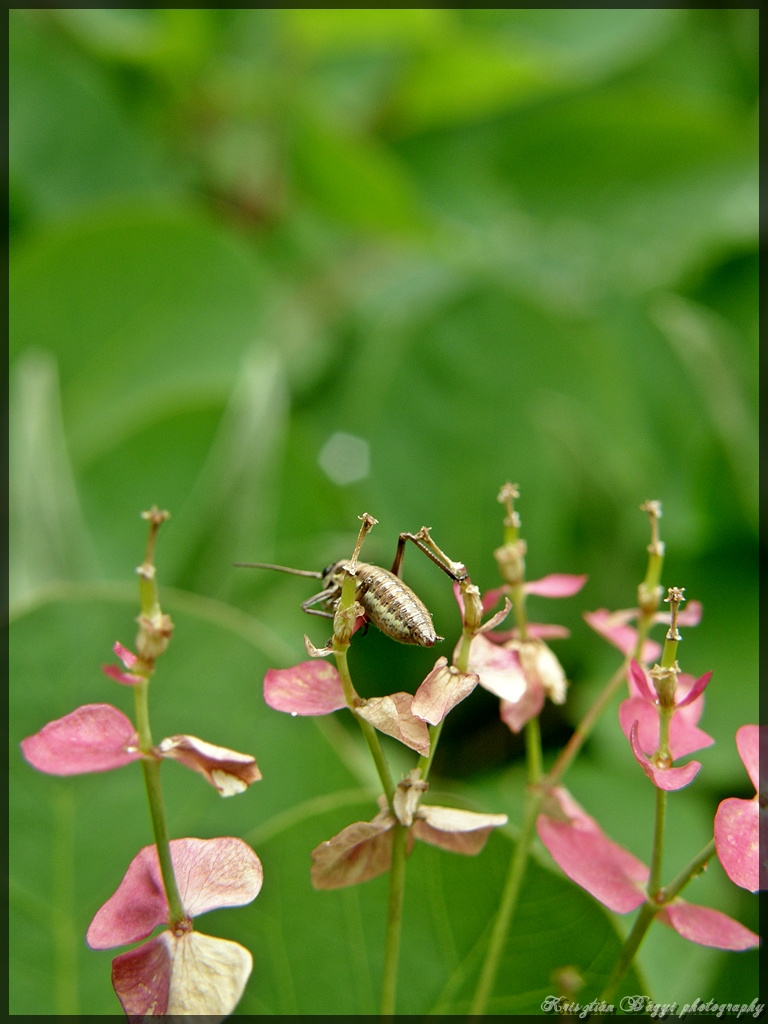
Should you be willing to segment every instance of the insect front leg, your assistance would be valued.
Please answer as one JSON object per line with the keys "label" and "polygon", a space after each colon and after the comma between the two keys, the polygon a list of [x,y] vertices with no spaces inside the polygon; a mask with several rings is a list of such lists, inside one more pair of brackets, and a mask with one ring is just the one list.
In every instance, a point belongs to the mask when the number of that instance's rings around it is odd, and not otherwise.
{"label": "insect front leg", "polygon": [[326,589],[301,603],[301,609],[307,613],[330,618],[334,617],[333,611],[323,610],[312,606],[321,603],[328,605],[339,596],[339,587],[336,585]]}
{"label": "insect front leg", "polygon": [[401,578],[401,572],[405,546],[406,541],[410,540],[451,578],[457,583],[467,579],[468,575],[463,564],[453,562],[442,552],[432,540],[429,534],[429,528],[423,526],[416,534],[408,533],[400,533],[396,554],[391,571],[395,575]]}

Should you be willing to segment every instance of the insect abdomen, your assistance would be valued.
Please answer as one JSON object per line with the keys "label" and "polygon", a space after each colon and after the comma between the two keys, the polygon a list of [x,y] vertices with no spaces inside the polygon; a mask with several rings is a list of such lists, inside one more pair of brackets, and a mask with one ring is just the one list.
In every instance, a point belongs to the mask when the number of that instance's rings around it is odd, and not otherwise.
{"label": "insect abdomen", "polygon": [[402,643],[430,647],[443,638],[437,636],[429,612],[414,592],[398,577],[389,571],[373,565],[358,562],[356,575],[358,580],[357,597],[365,609],[367,617],[385,634]]}

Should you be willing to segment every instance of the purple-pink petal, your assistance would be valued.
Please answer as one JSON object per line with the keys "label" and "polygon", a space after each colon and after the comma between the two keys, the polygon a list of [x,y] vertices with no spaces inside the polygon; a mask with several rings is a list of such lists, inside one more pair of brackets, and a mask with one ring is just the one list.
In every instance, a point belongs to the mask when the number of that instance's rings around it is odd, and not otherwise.
{"label": "purple-pink petal", "polygon": [[756,792],[760,790],[759,767],[759,753],[761,732],[764,742],[768,736],[768,726],[744,725],[737,730],[736,737],[737,750]]}
{"label": "purple-pink petal", "polygon": [[760,937],[735,920],[717,910],[688,903],[680,899],[677,899],[659,912],[658,916],[661,921],[671,927],[686,939],[705,946],[735,951],[742,951],[759,946]]}
{"label": "purple-pink petal", "polygon": [[[600,609],[593,612],[583,612],[583,618],[591,627],[626,656],[634,654],[638,637],[637,630],[626,623],[638,615],[637,609],[631,609],[612,613],[606,609]],[[641,659],[645,664],[657,658],[661,652],[661,646],[654,641],[646,639],[643,643],[641,654]]]}
{"label": "purple-pink petal", "polygon": [[691,704],[700,697],[712,677],[712,671],[709,671],[695,681],[691,687],[689,693],[676,703],[678,708],[684,707]]}
{"label": "purple-pink petal", "polygon": [[164,932],[148,942],[115,957],[112,963],[112,983],[125,1014],[130,1018],[154,1015],[164,1016],[167,1011],[172,969],[172,954],[173,936],[168,932]]}
{"label": "purple-pink petal", "polygon": [[107,676],[124,685],[133,686],[146,681],[148,677],[124,671],[117,666],[109,664],[101,666],[102,670]]}
{"label": "purple-pink petal", "polygon": [[340,678],[336,667],[323,661],[312,660],[286,669],[269,669],[264,678],[264,698],[267,704],[276,710],[298,715],[312,716],[328,714],[347,706]]}
{"label": "purple-pink petal", "polygon": [[757,798],[749,800],[732,797],[724,800],[719,804],[714,821],[714,835],[717,854],[724,869],[734,883],[752,892],[757,892],[761,887],[760,880],[759,817],[760,810]]}
{"label": "purple-pink petal", "polygon": [[630,663],[628,670],[628,680],[630,693],[654,705],[657,703],[657,696],[655,692],[651,687],[646,676],[645,672],[635,659],[633,658]]}
{"label": "purple-pink petal", "polygon": [[[648,757],[657,751],[659,743],[659,711],[656,706],[638,697],[634,697],[623,701],[619,708],[619,723],[626,737],[630,739],[632,724],[638,723],[638,746]],[[670,723],[669,742],[672,758],[676,760],[714,744],[713,738],[698,728],[688,716],[692,715],[697,718],[700,712],[692,706],[681,711],[676,710]]]}
{"label": "purple-pink petal", "polygon": [[116,642],[113,647],[114,652],[122,662],[126,669],[132,669],[138,663],[138,657],[132,652],[118,642]]}
{"label": "purple-pink petal", "polygon": [[641,749],[638,734],[638,725],[636,721],[630,731],[630,741],[634,756],[647,776],[657,788],[667,791],[673,791],[684,787],[689,784],[698,773],[701,767],[700,762],[692,761],[683,766],[662,768],[651,763]]}
{"label": "purple-pink petal", "polygon": [[580,591],[588,579],[588,575],[562,574],[554,573],[537,580],[524,583],[525,593],[552,598],[563,598],[572,596]]}
{"label": "purple-pink petal", "polygon": [[[260,861],[252,849],[243,841],[234,837],[219,837],[208,840],[191,838],[174,840],[170,843],[171,857],[178,888],[186,913],[193,917],[212,909],[243,905],[254,899],[260,890],[263,876]],[[168,908],[160,870],[156,847],[152,845],[144,848],[135,856],[117,890],[102,906],[93,918],[86,937],[92,949],[105,949],[146,938],[156,926],[167,921]]]}
{"label": "purple-pink petal", "polygon": [[649,876],[649,869],[632,854],[608,838],[593,819],[575,802],[565,790],[559,788],[552,791],[558,805],[553,811],[557,817],[542,812],[537,819],[538,834],[556,862],[569,878],[611,909],[619,913],[627,913],[641,905],[646,897],[644,888]]}
{"label": "purple-pink petal", "polygon": [[22,752],[27,761],[38,770],[55,775],[70,775],[111,770],[139,759],[138,737],[131,721],[119,710],[108,704],[84,705],[64,717],[49,723],[39,732],[21,741]]}

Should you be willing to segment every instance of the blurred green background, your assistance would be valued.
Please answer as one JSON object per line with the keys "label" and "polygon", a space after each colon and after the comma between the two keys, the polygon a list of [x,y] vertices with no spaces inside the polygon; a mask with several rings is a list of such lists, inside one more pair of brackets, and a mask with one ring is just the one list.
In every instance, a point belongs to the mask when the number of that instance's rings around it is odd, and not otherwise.
{"label": "blurred green background", "polygon": [[[140,845],[152,841],[137,770],[61,781],[36,775],[19,757],[18,740],[81,703],[109,700],[130,711],[130,697],[98,672],[115,640],[131,645],[137,608],[133,572],[144,551],[139,511],[155,503],[173,513],[157,545],[159,578],[178,629],[152,692],[155,736],[185,731],[256,754],[265,778],[244,797],[223,803],[181,772],[166,771],[172,834],[244,834],[265,860],[265,893],[218,928],[252,948],[257,964],[241,1013],[373,1012],[379,967],[378,882],[354,894],[312,894],[307,878],[277,883],[294,840],[301,872],[311,847],[357,816],[372,817],[372,778],[344,721],[285,721],[260,699],[264,669],[304,659],[303,632],[323,644],[328,625],[301,614],[313,582],[230,568],[234,560],[272,561],[313,570],[350,554],[362,511],[380,520],[364,549],[365,559],[388,566],[400,531],[431,525],[435,539],[484,589],[498,584],[492,553],[501,540],[500,484],[518,481],[530,579],[552,572],[589,572],[587,588],[571,601],[530,603],[531,618],[568,624],[573,636],[555,648],[574,684],[566,707],[544,712],[544,742],[555,751],[619,659],[580,620],[583,609],[631,607],[646,561],[645,498],[664,503],[665,580],[705,603],[702,626],[685,634],[680,665],[696,675],[714,669],[702,726],[716,736],[695,786],[676,796],[670,814],[670,876],[706,842],[719,798],[752,794],[732,741],[737,725],[757,719],[757,11],[752,9],[14,10],[10,12],[11,811],[12,1013],[115,1013],[106,954],[87,953],[81,936]],[[433,787],[468,805],[518,815],[521,787],[520,741],[498,722],[498,701],[479,690],[445,724]],[[574,794],[613,837],[647,860],[651,795],[610,712],[567,781]],[[757,992],[757,958],[697,948],[656,926],[640,955],[645,983],[658,1001],[749,1001]],[[352,648],[354,681],[363,695],[414,689],[434,663],[434,652],[402,648],[373,631]],[[403,995],[403,1012],[466,1011],[458,987],[444,1004],[447,966],[469,954],[471,926],[450,952],[430,888],[436,949],[424,993]],[[405,579],[426,599],[449,653],[459,625],[449,582],[413,549],[406,554]],[[552,989],[545,963],[511,960],[492,1012],[531,1012]],[[362,981],[341,1012],[333,970],[315,973],[338,912],[339,956],[369,957],[370,992]],[[685,895],[756,925],[756,900],[730,884],[717,864]],[[482,859],[441,868],[416,851],[412,878],[441,879],[460,903],[461,878],[484,877]],[[510,840],[497,836],[482,856],[500,886]],[[301,918],[307,971],[292,954],[290,913]],[[545,870],[538,885],[568,888]],[[467,897],[447,915],[463,921]]]}

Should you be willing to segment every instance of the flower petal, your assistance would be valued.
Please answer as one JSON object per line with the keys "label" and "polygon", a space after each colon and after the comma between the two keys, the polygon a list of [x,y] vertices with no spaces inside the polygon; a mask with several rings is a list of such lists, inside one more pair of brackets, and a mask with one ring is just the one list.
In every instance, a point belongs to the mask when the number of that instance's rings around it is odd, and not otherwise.
{"label": "flower petal", "polygon": [[553,703],[560,704],[565,702],[568,682],[563,669],[555,654],[541,639],[527,639],[519,643],[518,652],[522,668],[529,685],[534,678],[539,681],[545,693]]}
{"label": "flower petal", "polygon": [[[252,849],[241,840],[231,836],[207,840],[191,838],[170,841],[171,857],[180,895],[186,911],[192,917],[215,908],[242,905],[252,901],[260,891],[263,875],[260,861]],[[134,858],[118,888],[96,913],[87,932],[87,942],[93,949],[105,949],[146,938],[156,926],[167,921],[168,909],[155,845],[143,848]]]}
{"label": "flower petal", "polygon": [[348,826],[330,840],[323,842],[312,851],[311,881],[315,889],[334,889],[361,883],[386,872],[390,868],[392,849],[392,828],[396,821],[387,810],[383,810],[370,822],[356,822]]}
{"label": "flower petal", "polygon": [[682,937],[702,945],[736,951],[741,951],[759,946],[760,937],[737,921],[716,910],[696,905],[677,899],[658,913],[659,919],[679,933]]}
{"label": "flower petal", "polygon": [[141,675],[125,672],[115,665],[102,665],[101,668],[105,674],[114,680],[124,685],[133,686],[147,681],[147,677]]}
{"label": "flower petal", "polygon": [[760,791],[759,766],[759,752],[761,733],[764,743],[768,737],[768,726],[744,725],[737,730],[736,737],[737,750],[756,792]]}
{"label": "flower petal", "polygon": [[526,593],[552,598],[561,598],[573,596],[580,591],[588,579],[588,575],[562,574],[555,574],[548,575],[536,581],[525,582],[524,588]]}
{"label": "flower petal", "polygon": [[713,673],[710,670],[694,682],[686,696],[677,702],[677,707],[680,708],[690,704],[701,695],[711,679]]}
{"label": "flower petal", "polygon": [[142,756],[138,749],[138,736],[131,721],[119,710],[108,704],[93,704],[83,706],[63,717],[47,724],[37,733],[21,741],[21,746],[25,759],[38,770],[55,775],[70,775],[110,770],[137,760]]}
{"label": "flower petal", "polygon": [[[714,837],[718,857],[724,869],[734,883],[752,892],[756,892],[761,888],[760,869],[759,826],[760,809],[757,799],[748,800],[732,797],[724,800],[719,804],[714,821]],[[768,877],[768,869],[763,868],[764,882]]]}
{"label": "flower petal", "polygon": [[689,784],[698,773],[701,768],[701,764],[694,760],[683,766],[659,767],[651,763],[641,749],[638,734],[638,725],[636,721],[630,731],[630,743],[635,757],[647,776],[657,788],[667,791],[679,790]]}
{"label": "flower petal", "polygon": [[440,656],[432,670],[419,686],[411,704],[411,711],[420,718],[433,725],[439,724],[449,711],[473,691],[479,682],[477,673],[462,673],[456,666],[448,665],[447,658]]}
{"label": "flower petal", "polygon": [[264,681],[264,697],[267,704],[276,710],[298,715],[324,715],[347,706],[338,671],[333,665],[320,661],[308,661],[286,669],[271,669],[267,671]]}
{"label": "flower petal", "polygon": [[252,969],[252,957],[248,950],[237,943],[191,931],[177,937],[168,931],[139,947],[113,959],[112,982],[126,1016],[197,1015],[222,1019],[234,1010],[241,997]]}
{"label": "flower petal", "polygon": [[502,699],[500,707],[500,717],[513,733],[519,733],[529,720],[539,715],[544,705],[545,697],[543,687],[535,680],[527,689],[525,693],[519,701],[513,703]]}
{"label": "flower petal", "polygon": [[476,635],[471,642],[469,670],[478,675],[482,686],[502,699],[514,703],[520,700],[526,691],[527,684],[517,652],[513,650],[495,645],[482,635]]}
{"label": "flower petal", "polygon": [[645,672],[634,658],[630,662],[627,675],[630,693],[631,697],[637,697],[655,706],[657,703],[657,696],[654,690],[649,683]]}
{"label": "flower petal", "polygon": [[537,831],[542,841],[565,874],[606,906],[619,913],[626,913],[639,907],[645,899],[644,886],[649,878],[649,869],[629,852],[608,838],[594,821],[563,788],[557,788],[551,792],[557,803],[551,812],[540,814],[537,820]]}
{"label": "flower petal", "polygon": [[211,744],[196,737],[187,735],[176,735],[162,740],[157,749],[164,757],[171,758],[198,772],[224,796],[230,796],[244,791],[248,786],[262,777],[254,757],[249,755]]}
{"label": "flower petal", "polygon": [[416,838],[429,844],[457,853],[468,855],[475,855],[481,851],[493,829],[505,825],[508,820],[507,815],[476,813],[467,810],[430,805],[421,805],[417,811],[412,831]]}
{"label": "flower petal", "polygon": [[369,722],[378,730],[397,739],[404,744],[424,756],[428,756],[430,747],[429,733],[426,723],[412,712],[413,697],[410,693],[400,692],[391,695],[365,699],[355,706],[355,712],[362,718]]}
{"label": "flower petal", "polygon": [[[638,637],[637,631],[626,623],[639,615],[637,609],[631,609],[614,612],[604,609],[600,609],[593,612],[583,612],[583,618],[591,627],[626,656],[634,654]],[[644,640],[641,655],[641,661],[647,663],[657,659],[662,650],[659,644],[650,640]]]}

